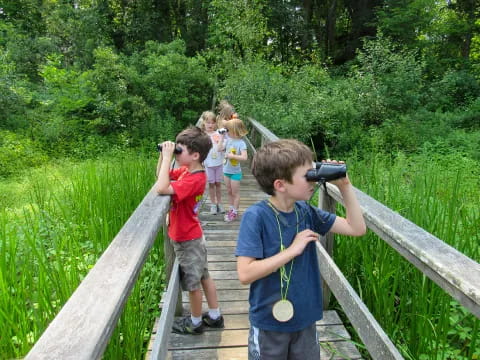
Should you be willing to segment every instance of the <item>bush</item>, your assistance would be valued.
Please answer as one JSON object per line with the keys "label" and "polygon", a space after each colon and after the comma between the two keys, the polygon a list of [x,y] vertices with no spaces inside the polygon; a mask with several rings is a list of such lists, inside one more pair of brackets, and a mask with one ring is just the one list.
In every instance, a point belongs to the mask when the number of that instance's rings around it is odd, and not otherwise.
{"label": "bush", "polygon": [[0,177],[4,177],[19,174],[24,169],[33,166],[38,166],[43,164],[48,160],[48,156],[43,153],[35,144],[32,140],[21,135],[5,130],[0,130]]}
{"label": "bush", "polygon": [[228,96],[241,116],[252,116],[270,129],[279,137],[293,137],[310,143],[310,137],[321,136],[328,125],[323,122],[325,107],[317,84],[323,84],[330,81],[326,73],[317,69],[307,68],[300,72],[287,76],[282,75],[280,67],[274,67],[260,61],[257,61],[240,66],[237,71],[231,73],[220,92],[220,98]]}
{"label": "bush", "polygon": [[197,120],[200,113],[209,108],[212,94],[212,81],[202,57],[188,58],[185,54],[185,44],[179,40],[166,44],[150,41],[146,43],[145,50],[134,54],[129,58],[116,54],[111,48],[98,48],[95,53],[95,69],[92,76],[99,93],[95,111],[95,118],[89,123],[99,134],[128,133],[131,140],[131,145],[137,145],[147,138],[151,140],[165,137],[164,129],[167,129],[167,133],[176,132]]}
{"label": "bush", "polygon": [[[432,83],[429,87],[426,106],[433,111],[437,110],[448,111],[455,108],[469,105],[480,97],[480,84],[476,78],[470,73],[466,71],[452,71],[454,70],[446,72],[442,78]],[[480,107],[477,104],[477,109]]]}
{"label": "bush", "polygon": [[357,94],[361,95],[358,99],[359,110],[363,113],[363,119],[366,125],[380,124],[385,120],[394,116],[399,113],[405,113],[413,111],[420,107],[422,98],[422,76],[424,64],[417,60],[416,53],[394,45],[389,39],[380,34],[377,39],[365,41],[363,50],[359,52],[356,60],[359,64],[352,67],[352,84]]}

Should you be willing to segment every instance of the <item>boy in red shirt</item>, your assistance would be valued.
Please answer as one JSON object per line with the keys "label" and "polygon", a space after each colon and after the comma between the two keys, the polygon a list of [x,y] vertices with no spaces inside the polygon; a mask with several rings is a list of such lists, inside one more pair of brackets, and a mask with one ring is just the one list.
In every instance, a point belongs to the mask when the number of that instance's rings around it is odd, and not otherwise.
{"label": "boy in red shirt", "polygon": [[[168,231],[175,253],[180,265],[182,290],[189,292],[191,315],[176,320],[172,328],[173,332],[181,334],[201,334],[204,330],[204,325],[217,328],[224,328],[224,321],[219,309],[215,284],[208,271],[206,246],[198,216],[199,207],[206,185],[206,176],[202,163],[206,157],[212,145],[209,136],[197,127],[190,127],[177,134],[176,143],[169,141],[161,143],[162,149],[157,168],[157,180],[156,189],[159,194],[171,195],[171,202]],[[202,315],[202,287],[210,310]],[[175,160],[181,167],[171,170],[169,166],[175,150]]]}

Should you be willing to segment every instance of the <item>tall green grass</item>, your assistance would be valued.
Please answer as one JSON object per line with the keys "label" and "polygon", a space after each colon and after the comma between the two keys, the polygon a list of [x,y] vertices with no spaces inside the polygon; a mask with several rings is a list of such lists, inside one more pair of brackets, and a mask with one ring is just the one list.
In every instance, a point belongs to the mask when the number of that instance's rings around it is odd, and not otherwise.
{"label": "tall green grass", "polygon": [[[0,352],[3,358],[21,357],[26,354],[103,252],[154,183],[155,161],[143,156],[121,155],[114,158],[86,162],[77,165],[71,164],[35,171],[23,187],[28,195],[19,197],[18,204],[9,199],[0,211],[0,311],[1,334],[0,339]],[[135,287],[104,356],[108,359],[138,359],[142,357],[153,319],[157,315],[163,275],[162,250],[161,241],[157,241]],[[8,184],[3,182],[2,187],[7,190]],[[20,194],[18,187],[12,194]]]}
{"label": "tall green grass", "polygon": [[[480,322],[471,314],[373,233],[369,232],[363,239],[355,239],[338,236],[334,256],[336,261],[375,317],[407,359],[432,360],[463,360],[480,359]],[[480,206],[478,201],[480,197],[480,178],[479,163],[456,154],[446,157],[436,157],[425,154],[409,157],[399,153],[395,158],[376,154],[365,162],[354,158],[348,161],[353,183],[358,188],[478,262],[480,258],[479,243]],[[344,211],[339,206],[339,214]]]}

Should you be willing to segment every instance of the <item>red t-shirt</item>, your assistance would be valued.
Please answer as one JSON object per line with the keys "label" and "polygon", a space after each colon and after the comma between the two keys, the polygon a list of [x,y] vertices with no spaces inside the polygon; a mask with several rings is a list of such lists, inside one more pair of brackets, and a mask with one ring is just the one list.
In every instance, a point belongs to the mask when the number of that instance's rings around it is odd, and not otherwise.
{"label": "red t-shirt", "polygon": [[200,222],[198,218],[198,214],[201,200],[206,186],[206,175],[204,171],[190,173],[185,166],[170,171],[170,175],[171,185],[174,190],[171,201],[168,232],[169,237],[176,242],[182,242],[200,238],[203,234]]}

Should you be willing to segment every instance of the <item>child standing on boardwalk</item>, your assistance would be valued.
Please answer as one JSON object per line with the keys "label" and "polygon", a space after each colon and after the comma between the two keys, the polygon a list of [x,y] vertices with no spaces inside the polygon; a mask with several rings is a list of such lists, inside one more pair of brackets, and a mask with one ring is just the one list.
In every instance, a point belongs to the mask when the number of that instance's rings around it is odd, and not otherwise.
{"label": "child standing on boardwalk", "polygon": [[[198,211],[206,183],[206,178],[202,163],[206,157],[211,147],[210,137],[197,127],[190,127],[177,134],[176,143],[168,141],[161,143],[162,151],[157,168],[157,178],[156,189],[159,194],[171,195],[171,205],[169,215],[168,233],[177,258],[180,265],[182,290],[189,292],[191,316],[184,317],[175,321],[172,328],[174,332],[181,334],[201,334],[204,330],[204,325],[217,328],[223,328],[224,321],[219,309],[215,284],[209,275],[207,263],[207,251],[202,229],[198,217]],[[205,294],[209,309],[207,313],[202,315],[202,287]],[[175,150],[175,159],[180,167],[176,169],[170,170],[170,163]]]}
{"label": "child standing on boardwalk", "polygon": [[316,323],[323,315],[320,276],[315,244],[319,239],[319,234],[323,235],[330,231],[339,234],[354,236],[361,236],[366,232],[366,228],[360,207],[348,177],[332,181],[339,189],[343,197],[347,216],[343,218],[313,207],[306,202],[314,192],[314,183],[307,181],[306,174],[312,167],[312,151],[305,145],[295,140],[280,140],[267,144],[257,151],[252,162],[252,172],[260,186],[271,197],[248,208],[242,217],[236,251],[238,276],[242,284],[250,284],[249,300],[250,304],[249,317],[251,326],[248,341],[249,359],[284,359],[319,360],[320,351],[316,327]]}
{"label": "child standing on boardwalk", "polygon": [[210,111],[203,112],[201,117],[202,123],[201,127],[210,137],[212,142],[212,146],[204,162],[204,165],[206,169],[208,185],[209,185],[209,194],[211,203],[210,214],[224,213],[225,211],[221,203],[221,189],[223,173],[224,152],[219,150],[222,137],[217,130],[217,122],[215,114]]}
{"label": "child standing on boardwalk", "polygon": [[222,100],[219,104],[217,108],[218,112],[217,120],[217,124],[218,128],[224,128],[226,123],[232,119],[234,118],[238,118],[238,116],[233,106],[228,101],[224,100]]}
{"label": "child standing on boardwalk", "polygon": [[240,161],[246,161],[248,158],[246,142],[242,139],[248,132],[243,122],[239,118],[235,118],[225,122],[225,127],[228,132],[228,138],[224,140],[222,137],[222,150],[225,150],[225,159],[223,168],[224,178],[227,190],[230,208],[223,219],[227,222],[231,222],[238,216],[238,212],[240,200],[240,181],[242,178],[242,170],[240,165]]}

